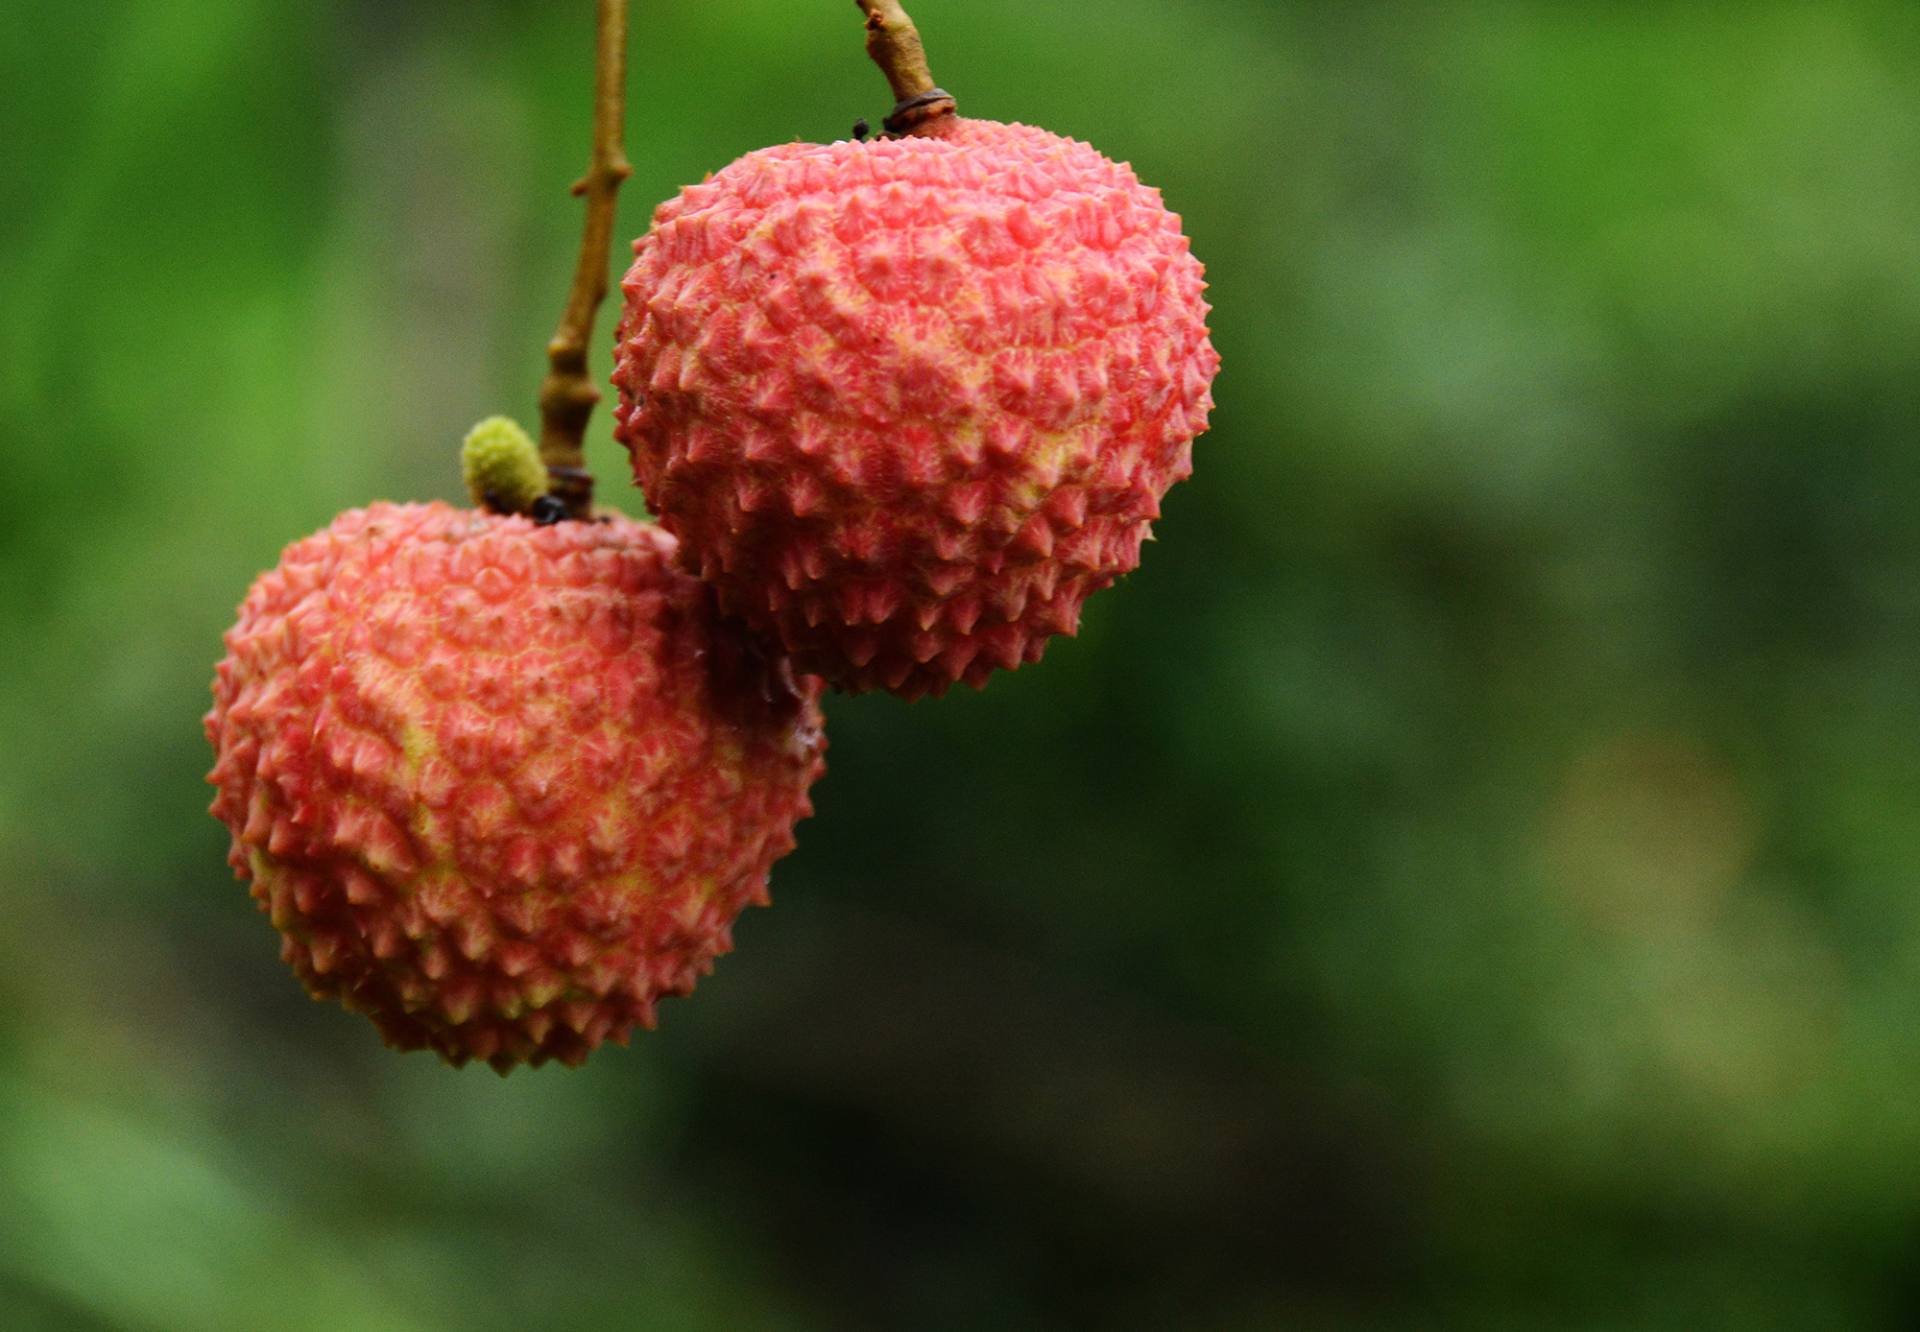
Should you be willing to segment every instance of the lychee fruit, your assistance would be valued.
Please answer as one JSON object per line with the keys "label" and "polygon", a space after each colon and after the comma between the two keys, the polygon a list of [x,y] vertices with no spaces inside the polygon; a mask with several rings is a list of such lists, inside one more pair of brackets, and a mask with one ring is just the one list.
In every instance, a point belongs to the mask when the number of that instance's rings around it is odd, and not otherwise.
{"label": "lychee fruit", "polygon": [[371,1018],[391,1045],[509,1068],[554,1059],[576,1064],[601,1042],[653,1024],[658,1000],[687,993],[730,943],[730,928],[745,905],[766,902],[769,865],[788,850],[824,761],[818,681],[796,677],[716,615],[709,591],[674,565],[670,534],[617,516],[540,526],[528,518],[423,503],[352,510],[289,548],[247,594],[218,669],[205,729],[216,751],[214,812],[232,832],[230,861],[283,937],[282,954],[316,997],[336,999]]}
{"label": "lychee fruit", "polygon": [[1076,632],[1084,599],[1134,567],[1166,490],[1191,472],[1191,443],[1206,427],[1218,357],[1209,339],[1202,267],[1158,192],[1087,144],[1028,126],[946,116],[903,138],[780,145],[751,153],[660,207],[628,273],[613,379],[620,392],[615,425],[653,510],[681,543],[681,559],[717,589],[723,608],[786,647],[797,666],[849,691],[886,689],[912,698],[1040,658],[1050,635]]}

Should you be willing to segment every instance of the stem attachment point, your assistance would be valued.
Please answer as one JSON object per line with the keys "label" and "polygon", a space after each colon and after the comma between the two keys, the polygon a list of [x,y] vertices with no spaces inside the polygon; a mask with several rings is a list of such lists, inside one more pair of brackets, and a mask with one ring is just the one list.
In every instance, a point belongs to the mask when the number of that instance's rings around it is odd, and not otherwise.
{"label": "stem attachment point", "polygon": [[924,93],[897,103],[893,110],[882,122],[886,130],[894,135],[911,135],[921,128],[956,112],[956,102],[952,95],[935,86]]}

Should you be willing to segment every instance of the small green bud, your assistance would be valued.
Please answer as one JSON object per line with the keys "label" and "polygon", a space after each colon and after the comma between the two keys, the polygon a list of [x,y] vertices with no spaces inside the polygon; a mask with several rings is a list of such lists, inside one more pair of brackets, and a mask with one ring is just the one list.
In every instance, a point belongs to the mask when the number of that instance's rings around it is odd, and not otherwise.
{"label": "small green bud", "polygon": [[462,468],[466,487],[476,504],[501,513],[527,513],[536,500],[548,492],[549,477],[532,440],[521,426],[506,416],[494,416],[480,422],[467,434],[462,447]]}

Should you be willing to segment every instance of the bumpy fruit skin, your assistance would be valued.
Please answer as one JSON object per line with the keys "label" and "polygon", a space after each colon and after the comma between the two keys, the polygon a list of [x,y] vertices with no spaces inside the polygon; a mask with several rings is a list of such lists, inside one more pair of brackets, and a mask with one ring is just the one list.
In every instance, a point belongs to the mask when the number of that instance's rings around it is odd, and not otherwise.
{"label": "bumpy fruit skin", "polygon": [[730,945],[730,927],[745,905],[766,902],[769,865],[794,845],[792,826],[811,811],[806,790],[824,768],[818,680],[797,684],[783,661],[767,661],[714,612],[708,591],[673,565],[670,535],[622,518],[549,525],[433,504],[355,509],[293,546],[248,592],[219,664],[206,729],[216,751],[214,812],[232,831],[230,861],[283,936],[283,955],[316,998],[335,998],[372,1019],[391,1046],[434,1049],[453,1063],[484,1059],[502,1071],[552,1058],[575,1064],[602,1041],[653,1023],[657,1000],[686,993]]}
{"label": "bumpy fruit skin", "polygon": [[1088,145],[1023,125],[949,119],[935,136],[779,146],[753,152],[660,208],[628,274],[616,356],[617,430],[653,509],[682,542],[682,558],[718,589],[724,608],[785,645],[800,667],[851,691],[885,688],[912,698],[1039,658],[1050,634],[1076,632],[1084,599],[1133,568],[1166,489],[1191,473],[1191,442],[1206,427],[1218,358],[1207,334],[1203,270],[1158,193]]}

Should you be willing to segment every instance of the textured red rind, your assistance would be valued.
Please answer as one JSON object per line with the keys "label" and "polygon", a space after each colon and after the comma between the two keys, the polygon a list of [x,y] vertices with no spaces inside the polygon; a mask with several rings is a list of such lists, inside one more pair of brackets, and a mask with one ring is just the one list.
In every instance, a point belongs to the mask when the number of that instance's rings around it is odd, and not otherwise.
{"label": "textured red rind", "polygon": [[1134,567],[1164,492],[1191,472],[1191,441],[1206,428],[1218,358],[1207,334],[1203,271],[1158,193],[1088,145],[1027,126],[952,119],[938,136],[774,147],[751,153],[660,207],[627,275],[615,367],[617,437],[630,448],[638,481],[690,567],[717,588],[724,608],[785,645],[798,666],[850,691],[886,689],[914,698],[1039,658],[1049,635],[1076,632],[1084,599]]}
{"label": "textured red rind", "polygon": [[214,813],[233,832],[230,860],[283,937],[283,955],[316,998],[333,998],[371,1018],[391,1045],[509,1068],[554,1059],[576,1064],[601,1042],[653,1024],[657,1000],[686,993],[730,945],[730,927],[745,905],[766,902],[769,866],[794,845],[793,826],[812,811],[806,791],[824,769],[819,680],[796,681],[783,660],[768,660],[714,610],[709,591],[673,564],[671,535],[622,518],[548,526],[434,503],[357,509],[289,548],[247,594],[217,670],[206,730],[216,752]]}

